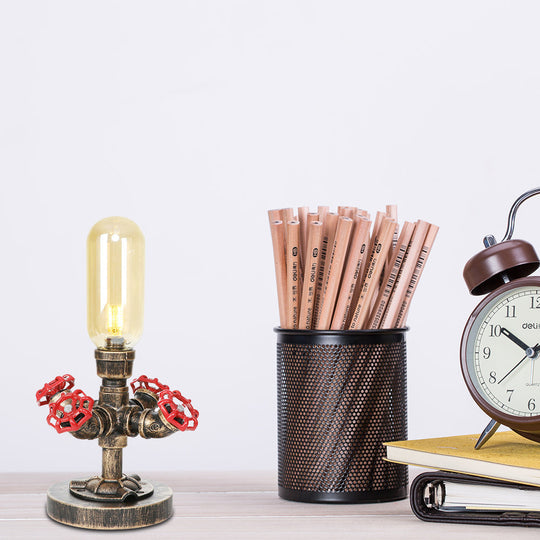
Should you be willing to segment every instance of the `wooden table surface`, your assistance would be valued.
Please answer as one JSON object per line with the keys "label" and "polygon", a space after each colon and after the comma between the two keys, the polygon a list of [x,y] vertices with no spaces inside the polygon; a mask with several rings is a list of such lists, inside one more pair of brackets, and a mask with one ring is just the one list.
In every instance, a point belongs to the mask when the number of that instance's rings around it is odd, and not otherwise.
{"label": "wooden table surface", "polygon": [[[158,473],[154,472],[143,476],[148,479],[165,483],[172,487],[174,492],[174,516],[165,523],[149,528],[111,533],[88,531],[58,524],[47,517],[45,511],[46,490],[52,483],[85,476],[85,473],[10,473],[0,475],[0,538],[8,540],[23,538],[39,539],[48,538],[62,539],[85,538],[110,534],[116,537],[175,539],[294,539],[298,538],[321,539],[334,539],[363,538],[376,539],[440,538],[445,540],[457,538],[491,539],[503,535],[513,538],[540,538],[540,529],[532,528],[431,524],[420,521],[411,512],[408,500],[378,504],[337,505],[299,503],[281,500],[277,495],[275,474],[268,472],[190,472]],[[411,477],[419,472],[415,469],[411,469]]]}

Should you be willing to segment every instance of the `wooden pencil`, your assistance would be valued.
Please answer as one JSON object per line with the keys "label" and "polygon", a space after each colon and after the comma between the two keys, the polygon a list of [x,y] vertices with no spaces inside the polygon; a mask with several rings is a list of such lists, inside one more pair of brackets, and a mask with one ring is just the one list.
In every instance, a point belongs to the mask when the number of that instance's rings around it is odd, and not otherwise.
{"label": "wooden pencil", "polygon": [[338,222],[332,248],[330,258],[327,257],[327,268],[325,271],[325,281],[321,293],[321,305],[316,329],[329,329],[331,322],[344,265],[353,224],[353,220],[344,216],[340,216]]}
{"label": "wooden pencil", "polygon": [[371,221],[362,218],[356,221],[349,251],[348,261],[345,268],[336,306],[332,320],[331,329],[336,330],[344,330],[347,326],[347,322],[353,299],[354,291],[363,265],[363,261],[368,258],[369,238],[369,232],[371,225]]}
{"label": "wooden pencil", "polygon": [[307,243],[307,214],[309,213],[309,209],[306,205],[302,207],[298,207],[297,211],[298,213],[298,220],[300,223],[300,234],[301,256],[301,265],[302,273],[304,272],[305,256],[306,249]]}
{"label": "wooden pencil", "polygon": [[294,213],[292,208],[285,208],[281,209],[281,220],[283,221],[285,229],[285,234],[286,236],[289,221],[293,221],[294,219]]}
{"label": "wooden pencil", "polygon": [[338,212],[337,212],[339,216],[343,216],[348,217],[352,219],[356,214],[357,213],[357,209],[356,207],[348,206],[338,206]]}
{"label": "wooden pencil", "polygon": [[[383,221],[383,220],[387,218],[385,212],[377,211],[375,219],[373,224],[372,237],[372,242],[373,242],[378,238],[379,232],[380,227]],[[372,246],[370,247],[373,247],[373,243]]]}
{"label": "wooden pencil", "polygon": [[[319,220],[319,215],[317,212],[311,213],[311,212],[307,214],[306,219],[306,228],[307,236],[309,233],[309,228],[311,223],[316,221],[320,221],[322,224],[322,222],[323,221]],[[322,231],[325,230],[324,229],[324,225],[323,223],[323,227]],[[307,253],[307,246],[305,250]],[[321,240],[322,242],[322,238],[321,236]],[[306,241],[307,243],[307,239],[306,237]],[[307,256],[306,254],[306,258],[308,258]]]}
{"label": "wooden pencil", "polygon": [[403,261],[386,308],[379,325],[380,328],[394,328],[404,299],[413,274],[429,228],[430,224],[420,219],[416,224],[411,240],[410,245]]}
{"label": "wooden pencil", "polygon": [[328,212],[323,223],[323,236],[321,244],[321,249],[318,273],[316,294],[312,324],[313,328],[317,328],[320,312],[322,291],[326,276],[327,262],[331,254],[335,233],[339,216],[336,213]]}
{"label": "wooden pencil", "polygon": [[309,232],[309,227],[311,223],[315,221],[320,221],[322,224],[322,220],[319,219],[319,215],[318,212],[314,212],[312,213],[308,213],[307,218],[307,229]]}
{"label": "wooden pencil", "polygon": [[[383,221],[387,217],[385,212],[377,211],[375,218],[373,222],[373,227],[371,236],[371,240],[369,252],[370,252],[370,257],[374,247],[374,243],[379,237],[379,233],[381,225]],[[374,302],[375,298],[378,293],[379,287],[379,283],[373,284],[375,290],[372,296],[372,302]],[[357,304],[360,295],[360,291],[357,291],[355,296],[353,305]],[[367,266],[364,266],[364,278],[365,276],[365,272]],[[366,260],[366,265],[370,262]]]}
{"label": "wooden pencil", "polygon": [[313,221],[309,224],[305,264],[304,280],[300,308],[299,329],[311,329],[312,325],[313,310],[317,283],[317,275],[320,256],[320,248],[323,230],[323,222]]}
{"label": "wooden pencil", "polygon": [[397,205],[393,204],[388,204],[390,205],[386,205],[385,210],[386,208],[386,216],[397,221]]}
{"label": "wooden pencil", "polygon": [[398,275],[410,242],[415,226],[414,224],[406,221],[403,226],[397,242],[396,248],[393,250],[390,262],[387,266],[380,290],[368,323],[368,328],[373,329],[378,329]]}
{"label": "wooden pencil", "polygon": [[317,209],[317,213],[319,214],[319,221],[323,222],[323,225],[326,219],[326,216],[329,212],[330,211],[329,206],[323,206],[319,205]]}
{"label": "wooden pencil", "polygon": [[269,220],[270,223],[274,221],[283,221],[283,213],[281,209],[270,209],[272,210],[268,210],[268,214]]}
{"label": "wooden pencil", "polygon": [[287,316],[287,328],[298,329],[298,321],[300,309],[300,296],[302,288],[302,281],[300,269],[300,222],[292,220],[288,222],[286,234],[286,256],[287,278],[287,293],[288,297]]}
{"label": "wooden pencil", "polygon": [[386,259],[388,252],[391,247],[392,240],[396,226],[395,221],[385,217],[382,221],[378,235],[373,244],[373,248],[368,265],[366,275],[364,279],[357,304],[354,310],[349,328],[352,329],[362,329],[370,313],[371,303],[378,286],[379,281]]}
{"label": "wooden pencil", "polygon": [[275,220],[270,222],[271,235],[273,247],[274,262],[278,301],[280,326],[287,329],[287,294],[286,290],[287,286],[286,263],[285,258],[285,248],[284,225],[281,220]]}
{"label": "wooden pencil", "polygon": [[368,232],[365,256],[363,257],[360,269],[356,281],[352,299],[349,307],[345,329],[349,328],[353,313],[358,301],[366,272],[366,269],[370,259],[373,247],[373,243],[374,237],[373,232],[376,224],[362,214],[357,214],[354,220],[367,219],[372,224],[371,231]]}
{"label": "wooden pencil", "polygon": [[[397,205],[393,204],[389,204],[391,205],[386,205],[386,216],[395,220],[398,224],[398,218]],[[390,265],[394,250],[396,249],[399,233],[399,227],[397,227],[393,237],[392,248],[388,255],[387,264]]]}
{"label": "wooden pencil", "polygon": [[430,224],[430,226],[421,251],[418,257],[417,262],[404,299],[402,303],[395,323],[395,327],[404,327],[405,325],[412,298],[416,290],[418,283],[423,271],[439,229],[437,225]]}

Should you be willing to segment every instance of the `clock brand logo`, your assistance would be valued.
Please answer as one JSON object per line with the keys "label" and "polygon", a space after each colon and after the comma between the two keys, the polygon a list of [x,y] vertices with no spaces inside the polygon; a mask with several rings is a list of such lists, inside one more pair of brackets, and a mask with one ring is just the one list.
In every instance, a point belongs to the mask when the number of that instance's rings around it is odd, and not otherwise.
{"label": "clock brand logo", "polygon": [[540,323],[523,323],[522,326],[523,329],[539,329],[540,327]]}

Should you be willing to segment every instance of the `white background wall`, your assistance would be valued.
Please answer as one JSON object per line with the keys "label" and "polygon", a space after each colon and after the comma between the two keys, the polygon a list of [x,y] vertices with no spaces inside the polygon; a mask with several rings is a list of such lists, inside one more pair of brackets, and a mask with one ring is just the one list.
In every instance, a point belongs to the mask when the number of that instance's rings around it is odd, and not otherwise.
{"label": "white background wall", "polygon": [[[99,385],[85,319],[85,240],[92,225],[104,216],[123,215],[136,221],[146,235],[147,255],[145,333],[138,347],[134,373],[156,376],[189,396],[200,411],[200,429],[158,441],[130,440],[125,456],[126,469],[274,469],[276,461],[275,326],[278,320],[267,209],[286,206],[352,204],[375,212],[389,202],[399,204],[400,221],[422,218],[442,227],[409,316],[408,346],[410,438],[480,431],[488,420],[473,404],[460,375],[458,351],[462,327],[478,300],[469,296],[460,273],[466,260],[480,249],[484,234],[503,235],[509,206],[520,193],[540,184],[540,85],[538,3],[489,1],[338,1],[58,2],[4,2],[0,8],[0,180],[2,385],[0,423],[10,433],[0,446],[0,470],[99,470],[100,451],[96,443],[58,434],[45,423],[46,411],[35,406],[35,391],[55,375],[70,372],[83,390],[96,397]],[[520,210],[515,236],[530,240],[540,251],[539,199],[531,199]]]}

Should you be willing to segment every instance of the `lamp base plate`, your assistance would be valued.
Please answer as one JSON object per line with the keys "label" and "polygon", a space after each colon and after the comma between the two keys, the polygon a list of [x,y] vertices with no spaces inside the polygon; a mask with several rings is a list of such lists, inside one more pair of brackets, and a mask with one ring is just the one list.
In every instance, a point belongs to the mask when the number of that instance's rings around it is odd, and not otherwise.
{"label": "lamp base plate", "polygon": [[69,482],[63,482],[52,485],[47,494],[47,513],[50,518],[63,524],[81,528],[101,530],[116,530],[140,528],[157,524],[167,520],[173,513],[171,488],[161,484],[154,484],[154,492],[151,496],[131,502],[99,502],[84,500],[72,495],[69,490]]}

